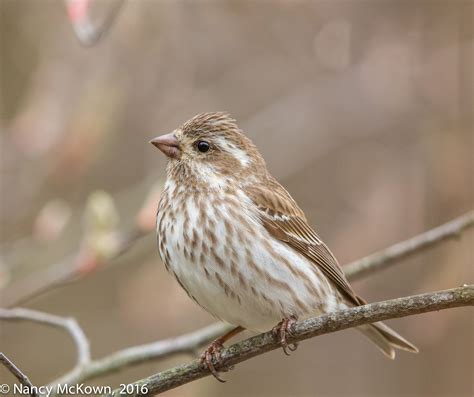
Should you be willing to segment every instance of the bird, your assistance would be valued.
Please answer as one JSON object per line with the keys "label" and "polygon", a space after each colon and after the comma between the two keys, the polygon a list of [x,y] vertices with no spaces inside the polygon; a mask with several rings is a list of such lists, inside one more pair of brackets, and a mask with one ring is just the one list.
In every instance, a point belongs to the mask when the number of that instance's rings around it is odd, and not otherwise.
{"label": "bird", "polygon": [[[309,223],[303,211],[289,193],[269,172],[264,159],[257,148],[227,112],[206,112],[195,116],[170,133],[155,138],[149,141],[167,156],[166,181],[158,206],[156,221],[157,242],[159,254],[165,266],[192,300],[216,318],[235,327],[229,332],[213,341],[201,356],[202,363],[216,379],[223,381],[213,362],[221,363],[220,353],[224,342],[244,330],[263,332],[272,329],[285,354],[295,350],[297,346],[287,342],[296,321],[319,315],[366,304],[349,283],[337,259]],[[395,359],[395,348],[418,353],[415,346],[382,322],[358,327],[388,358]]]}

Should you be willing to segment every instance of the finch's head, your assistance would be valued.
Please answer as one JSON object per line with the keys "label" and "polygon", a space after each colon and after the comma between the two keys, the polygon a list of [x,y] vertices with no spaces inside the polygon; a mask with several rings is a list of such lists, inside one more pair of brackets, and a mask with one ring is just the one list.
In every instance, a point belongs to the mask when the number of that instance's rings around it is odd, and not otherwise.
{"label": "finch's head", "polygon": [[190,178],[194,177],[204,182],[208,180],[216,180],[216,178],[242,177],[265,171],[265,164],[260,154],[250,139],[243,134],[229,114],[221,112],[205,113],[197,115],[169,134],[154,138],[150,142],[163,152],[170,159],[168,170],[183,173],[183,177]]}

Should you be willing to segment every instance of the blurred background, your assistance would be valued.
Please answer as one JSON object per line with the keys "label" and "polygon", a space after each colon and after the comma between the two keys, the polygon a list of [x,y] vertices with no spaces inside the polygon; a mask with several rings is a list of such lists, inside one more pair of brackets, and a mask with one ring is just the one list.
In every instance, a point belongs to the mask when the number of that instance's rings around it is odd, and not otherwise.
{"label": "blurred background", "polygon": [[[1,131],[0,282],[2,306],[46,275],[54,278],[64,260],[80,266],[81,280],[30,299],[23,306],[77,319],[90,339],[94,359],[119,349],[192,331],[215,321],[189,299],[160,262],[154,236],[154,215],[164,174],[165,159],[147,140],[170,131],[200,111],[228,110],[261,150],[272,173],[288,188],[342,264],[347,263],[449,220],[473,208],[473,181],[474,3],[470,1],[195,1],[126,1],[107,32],[94,46],[82,46],[75,35],[63,0],[1,0]],[[474,322],[470,307],[390,321],[390,325],[420,347],[420,355],[400,353],[395,361],[388,360],[355,331],[345,331],[308,340],[288,359],[279,350],[251,360],[225,375],[226,385],[209,377],[166,393],[170,396],[473,396]],[[355,289],[370,302],[473,283],[473,231],[354,284]],[[74,365],[74,347],[66,334],[34,324],[1,322],[0,347],[37,384],[48,383]],[[185,355],[137,367],[97,380],[93,384],[117,386],[189,360]],[[145,235],[114,261],[104,261],[117,255],[117,243],[109,234],[129,228]],[[117,5],[117,0],[97,0],[90,14],[98,20]],[[0,379],[12,378],[0,367]]]}

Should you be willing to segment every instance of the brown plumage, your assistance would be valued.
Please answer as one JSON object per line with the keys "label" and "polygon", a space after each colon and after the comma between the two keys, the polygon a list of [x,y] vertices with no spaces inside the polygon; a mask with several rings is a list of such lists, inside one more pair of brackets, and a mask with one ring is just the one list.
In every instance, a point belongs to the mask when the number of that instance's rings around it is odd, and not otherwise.
{"label": "brown plumage", "polygon": [[[284,350],[291,347],[286,344],[286,336],[296,318],[304,318],[366,303],[355,292],[347,280],[334,255],[309,224],[303,212],[287,191],[268,172],[265,162],[255,146],[240,130],[229,114],[217,112],[197,115],[170,134],[156,138],[151,142],[168,156],[167,180],[157,214],[157,229],[159,252],[166,266],[193,300],[218,318],[237,326],[239,330],[246,328],[257,331],[264,331],[279,322],[277,329]],[[416,352],[417,348],[381,322],[360,328],[390,359],[395,357],[395,348]],[[209,357],[217,354],[227,335],[210,346],[203,358],[210,370],[217,376]]]}

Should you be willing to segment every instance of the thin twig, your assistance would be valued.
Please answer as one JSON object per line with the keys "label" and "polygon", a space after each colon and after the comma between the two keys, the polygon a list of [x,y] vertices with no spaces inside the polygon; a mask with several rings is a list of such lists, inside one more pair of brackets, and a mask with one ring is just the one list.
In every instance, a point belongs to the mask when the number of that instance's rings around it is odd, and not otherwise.
{"label": "thin twig", "polygon": [[77,355],[77,360],[75,368],[79,368],[89,363],[91,359],[89,343],[83,331],[74,318],[65,318],[50,314],[33,310],[21,308],[9,309],[4,309],[0,308],[0,320],[21,321],[30,321],[62,329],[68,332],[75,343]]}
{"label": "thin twig", "polygon": [[30,380],[27,375],[22,372],[4,353],[0,352],[0,362],[16,377],[19,382],[25,389],[29,391],[29,395],[32,397],[38,397],[38,395],[35,388]]}
{"label": "thin twig", "polygon": [[[454,289],[395,299],[339,311],[306,320],[296,324],[293,331],[293,336],[288,339],[289,343],[299,342],[316,336],[375,322],[423,313],[457,307],[474,305],[474,285],[467,285]],[[138,391],[133,396],[152,396],[204,377],[210,375],[209,370],[197,359],[190,362],[156,374],[132,384],[134,390]],[[233,366],[249,359],[280,347],[277,339],[274,334],[270,331],[242,341],[223,350],[221,354],[221,365],[214,360],[213,364],[222,370]],[[119,390],[115,390],[110,396],[119,396]]]}
{"label": "thin twig", "polygon": [[398,261],[412,255],[429,248],[445,240],[459,237],[464,230],[474,227],[474,211],[471,211],[457,218],[428,231],[407,240],[400,242],[366,257],[348,264],[344,266],[344,271],[347,277],[351,280],[359,279],[367,275],[386,268]]}

